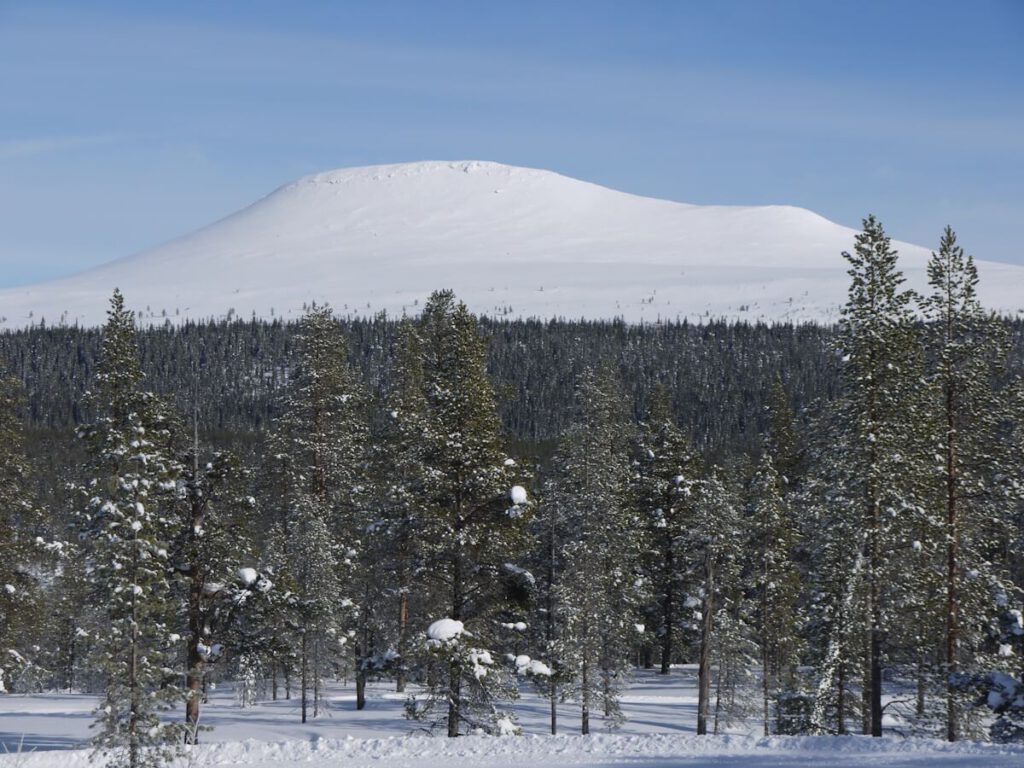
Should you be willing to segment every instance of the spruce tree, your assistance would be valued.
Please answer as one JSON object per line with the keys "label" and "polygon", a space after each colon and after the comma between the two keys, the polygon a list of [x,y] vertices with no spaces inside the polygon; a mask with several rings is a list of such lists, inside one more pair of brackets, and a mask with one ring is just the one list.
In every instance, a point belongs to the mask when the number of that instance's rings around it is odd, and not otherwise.
{"label": "spruce tree", "polygon": [[96,714],[97,734],[93,742],[98,751],[109,754],[113,764],[134,767],[159,765],[171,752],[170,745],[179,741],[180,726],[161,720],[160,713],[182,699],[176,676],[170,669],[177,652],[177,635],[171,631],[174,614],[168,548],[180,467],[167,447],[172,443],[173,420],[166,404],[141,388],[143,377],[139,364],[133,313],[125,309],[122,295],[115,290],[103,335],[103,353],[90,399],[98,415],[96,421],[79,432],[89,443],[91,478],[84,488],[83,533],[88,542],[87,571],[97,605],[103,606],[107,615],[96,642],[96,663],[106,674],[106,691]]}

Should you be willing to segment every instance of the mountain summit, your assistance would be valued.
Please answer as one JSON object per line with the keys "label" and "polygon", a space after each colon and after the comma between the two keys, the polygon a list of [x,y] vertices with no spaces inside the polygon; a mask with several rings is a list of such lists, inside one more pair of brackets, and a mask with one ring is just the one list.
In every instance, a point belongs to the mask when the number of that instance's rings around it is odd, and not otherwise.
{"label": "mountain summit", "polygon": [[[698,206],[632,195],[546,171],[478,161],[424,162],[343,169],[308,176],[286,185],[239,212],[163,246],[62,279],[0,291],[0,326],[17,327],[40,321],[93,326],[103,322],[110,292],[119,286],[143,324],[229,316],[295,319],[310,302],[329,302],[339,314],[415,314],[431,291],[449,287],[477,313],[512,317],[621,318],[631,321],[726,318],[753,321],[835,321],[848,284],[842,251],[852,249],[855,232],[801,208],[786,206]],[[979,261],[982,297],[990,308],[1012,312],[1024,304],[1024,267]],[[927,249],[897,243],[910,286],[924,289]]]}

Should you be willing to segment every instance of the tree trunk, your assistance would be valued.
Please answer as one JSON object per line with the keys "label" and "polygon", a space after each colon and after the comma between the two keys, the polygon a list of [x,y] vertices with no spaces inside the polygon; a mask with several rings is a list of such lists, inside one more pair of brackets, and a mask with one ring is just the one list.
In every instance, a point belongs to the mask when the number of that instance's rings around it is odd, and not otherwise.
{"label": "tree trunk", "polygon": [[318,640],[313,642],[313,662],[311,670],[312,674],[313,698],[313,714],[314,718],[319,717],[319,708],[321,695],[320,688],[321,679],[320,676],[320,659],[319,655],[320,643]]}
{"label": "tree trunk", "polygon": [[301,645],[301,723],[307,723],[307,709],[308,703],[307,699],[308,683],[308,643],[306,631],[303,631]]}
{"label": "tree trunk", "polygon": [[770,735],[770,728],[769,724],[770,708],[769,702],[770,698],[769,689],[768,654],[763,645],[762,654],[762,683],[763,705],[763,733],[766,737]]}
{"label": "tree trunk", "polygon": [[198,743],[198,728],[202,695],[203,681],[205,674],[205,661],[199,651],[199,646],[203,639],[203,621],[201,604],[202,594],[202,585],[194,573],[190,584],[188,609],[189,639],[187,651],[186,708],[186,726],[185,743],[190,744]]}
{"label": "tree trunk", "polygon": [[449,666],[449,705],[447,729],[447,735],[450,737],[458,737],[459,731],[461,683],[460,670],[457,662],[451,662]]}
{"label": "tree trunk", "polygon": [[953,387],[947,384],[946,391],[947,436],[946,455],[946,493],[947,515],[946,526],[947,548],[947,575],[946,680],[947,713],[946,734],[948,742],[956,741],[958,737],[958,716],[954,676],[958,673],[959,615],[959,598],[957,594],[959,530],[957,515],[956,492],[957,474],[956,443],[955,402]]}
{"label": "tree trunk", "polygon": [[[138,721],[140,712],[138,670],[138,653],[139,635],[137,617],[136,599],[133,595],[131,606],[131,612],[132,622],[128,677],[129,675],[129,716],[128,729],[129,751],[129,768],[137,768],[139,764],[140,750],[138,731]],[[138,568],[136,560],[135,569],[137,574]]]}
{"label": "tree trunk", "polygon": [[356,689],[356,707],[357,711],[363,710],[366,705],[366,672],[362,669],[357,669],[355,681]]}
{"label": "tree trunk", "polygon": [[661,663],[660,674],[666,675],[670,673],[673,644],[674,607],[675,599],[673,584],[675,572],[674,558],[671,549],[671,542],[665,558],[666,585],[662,608],[662,618],[663,630],[661,648]]}
{"label": "tree trunk", "polygon": [[698,681],[697,735],[706,735],[710,692],[710,647],[712,638],[714,609],[714,575],[713,556],[710,545],[705,551],[704,561],[705,581],[704,588],[705,592],[701,630],[701,640],[699,654]]}
{"label": "tree trunk", "polygon": [[845,701],[846,697],[845,682],[845,663],[839,663],[837,671],[837,733],[842,736],[847,734],[846,724]]}
{"label": "tree trunk", "polygon": [[[461,710],[461,670],[456,662],[449,662],[449,706],[447,728],[449,737],[457,737],[459,733]],[[462,557],[461,544],[455,544],[452,560],[452,602],[451,619],[461,621],[463,596],[462,586]],[[460,510],[456,515],[455,536],[458,543],[463,526]]]}
{"label": "tree trunk", "polygon": [[917,717],[922,719],[925,714],[926,700],[926,689],[927,667],[924,653],[922,652],[919,656],[917,679],[917,691],[915,712]]}
{"label": "tree trunk", "polygon": [[723,672],[723,664],[720,660],[717,676],[716,674],[716,694],[714,710],[713,732],[714,736],[719,734],[719,722],[721,703]]}
{"label": "tree trunk", "polygon": [[550,729],[551,735],[557,735],[557,686],[553,679],[550,685]]}
{"label": "tree trunk", "polygon": [[406,674],[407,634],[409,609],[408,608],[408,594],[403,587],[400,595],[398,625],[398,637],[397,642],[399,657],[399,667],[396,674],[396,692],[401,693],[405,692],[407,683]]}
{"label": "tree trunk", "polygon": [[590,731],[589,723],[590,683],[588,673],[588,664],[586,656],[582,659],[581,672],[581,735],[589,735]]}
{"label": "tree trunk", "polygon": [[871,736],[878,737],[882,735],[882,630],[877,621],[871,629]]}

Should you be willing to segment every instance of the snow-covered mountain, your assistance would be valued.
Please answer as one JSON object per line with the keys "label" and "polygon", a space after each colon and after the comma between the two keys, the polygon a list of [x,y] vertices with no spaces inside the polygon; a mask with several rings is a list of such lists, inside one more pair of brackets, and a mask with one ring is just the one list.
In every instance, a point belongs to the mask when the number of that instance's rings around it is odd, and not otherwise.
{"label": "snow-covered mountain", "polygon": [[[660,319],[835,320],[847,288],[846,264],[839,253],[852,248],[855,232],[801,208],[785,206],[698,206],[632,195],[545,171],[482,161],[412,163],[336,170],[299,179],[229,217],[165,245],[66,278],[0,292],[0,326],[17,327],[36,322],[96,325],[103,322],[110,292],[118,286],[144,323],[224,316],[296,318],[308,302],[329,302],[339,314],[415,314],[433,289],[451,288],[477,313],[523,317],[612,318],[650,322]],[[990,308],[1013,313],[1024,306],[1024,267],[979,261],[982,297]],[[897,243],[911,287],[924,288],[928,249]]]}

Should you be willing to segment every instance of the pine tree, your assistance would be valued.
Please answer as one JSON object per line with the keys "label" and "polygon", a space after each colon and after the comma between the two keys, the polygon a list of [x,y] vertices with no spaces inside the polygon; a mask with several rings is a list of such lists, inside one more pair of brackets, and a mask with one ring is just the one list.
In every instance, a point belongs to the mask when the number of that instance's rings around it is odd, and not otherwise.
{"label": "pine tree", "polygon": [[998,612],[993,596],[1009,593],[1007,574],[994,565],[993,542],[1006,537],[992,534],[1008,526],[1016,500],[1013,487],[1004,480],[1015,472],[1010,460],[1012,447],[1006,425],[1014,412],[1006,397],[1011,391],[1002,385],[1008,349],[1003,323],[983,310],[976,294],[978,274],[972,257],[966,255],[948,226],[927,268],[932,293],[922,302],[928,326],[927,341],[931,371],[929,377],[930,411],[939,415],[933,449],[938,466],[935,486],[943,514],[935,522],[945,546],[936,548],[944,557],[944,647],[946,687],[946,738],[952,742],[960,736],[963,702],[957,679],[963,673],[977,673],[982,641],[981,628],[991,625]]}
{"label": "pine tree", "polygon": [[160,712],[182,698],[170,665],[177,652],[177,636],[170,630],[174,617],[168,543],[180,469],[167,447],[172,443],[173,420],[166,405],[150,393],[140,389],[143,377],[138,360],[133,314],[125,309],[122,295],[115,290],[103,335],[103,355],[90,399],[99,415],[94,424],[80,431],[89,444],[93,477],[83,489],[87,498],[81,520],[89,544],[87,572],[95,592],[95,603],[106,608],[106,621],[97,638],[97,663],[107,675],[105,696],[97,712],[95,746],[99,751],[110,754],[114,764],[133,767],[159,765],[169,754],[169,746],[179,740],[180,727],[160,720]]}
{"label": "pine tree", "polygon": [[37,576],[40,553],[31,535],[40,520],[40,512],[27,492],[30,486],[30,468],[24,453],[24,436],[19,414],[24,403],[24,395],[18,382],[12,378],[0,375],[0,551],[3,555],[0,559],[0,693],[15,690],[17,677],[33,665],[30,650],[34,631],[40,623],[42,594]]}
{"label": "pine tree", "polygon": [[792,557],[796,544],[797,534],[783,489],[783,481],[775,467],[771,452],[765,450],[751,484],[752,512],[751,521],[754,537],[758,610],[758,641],[761,653],[764,735],[770,734],[770,705],[783,691],[794,691],[796,671],[799,660],[799,626],[798,603],[800,588],[800,576]]}
{"label": "pine tree", "polygon": [[589,734],[591,713],[600,706],[608,727],[616,727],[623,719],[618,700],[628,672],[628,654],[635,636],[639,599],[636,588],[639,556],[635,515],[628,496],[629,467],[623,404],[616,386],[607,374],[602,378],[586,371],[577,382],[576,423],[567,431],[555,461],[557,471],[544,496],[572,537],[562,545],[563,570],[556,591],[556,604],[562,627],[556,662],[571,678],[566,688],[581,706],[581,733]]}
{"label": "pine tree", "polygon": [[[731,487],[716,468],[704,479],[699,488],[692,526],[687,535],[686,548],[689,556],[686,566],[690,596],[686,602],[699,608],[699,628],[697,641],[698,667],[698,698],[696,731],[698,735],[707,735],[711,701],[711,689],[716,643],[716,622],[723,610],[727,610],[730,597],[735,598],[739,573],[736,545],[744,539],[737,500]],[[733,627],[737,637],[746,633],[738,627]],[[741,616],[740,610],[731,614],[735,620]]]}
{"label": "pine tree", "polygon": [[640,426],[636,455],[635,496],[646,525],[648,578],[657,597],[656,628],[661,647],[660,674],[668,674],[677,642],[682,618],[679,610],[681,605],[684,555],[681,551],[694,515],[694,506],[703,473],[702,461],[671,417],[666,390],[659,388],[654,394],[648,417]]}
{"label": "pine tree", "polygon": [[912,292],[900,288],[905,279],[897,268],[897,255],[878,220],[868,216],[862,232],[857,235],[853,253],[844,252],[851,281],[848,300],[841,315],[839,341],[844,361],[844,420],[850,433],[849,454],[843,457],[849,471],[850,498],[855,500],[853,511],[860,516],[864,557],[867,671],[862,687],[865,705],[865,731],[874,736],[882,736],[882,672],[887,626],[897,618],[899,580],[894,552],[909,546],[909,529],[916,503],[914,483],[921,483],[920,469],[913,466],[913,434],[919,411],[914,402],[921,378],[921,363],[911,306]]}
{"label": "pine tree", "polygon": [[285,581],[296,593],[291,605],[296,613],[301,685],[301,720],[306,723],[311,702],[314,716],[319,713],[323,673],[332,663],[339,662],[350,632],[345,619],[353,620],[354,595],[347,594],[364,520],[365,454],[367,430],[364,418],[362,393],[348,364],[346,345],[329,307],[313,307],[302,319],[300,341],[301,354],[268,449],[285,496],[281,499],[279,537],[283,548],[281,566]]}
{"label": "pine tree", "polygon": [[380,598],[376,610],[382,635],[393,640],[395,656],[386,660],[379,657],[372,665],[376,670],[389,665],[396,678],[396,692],[405,692],[411,649],[411,626],[417,619],[424,621],[428,597],[421,585],[424,577],[423,510],[431,503],[432,481],[427,462],[428,446],[435,441],[424,392],[422,342],[412,320],[403,319],[395,342],[394,365],[390,377],[390,387],[383,400],[383,413],[374,444],[374,477],[376,505],[380,518],[370,528],[364,570]]}
{"label": "pine tree", "polygon": [[[493,638],[492,618],[507,600],[502,588],[505,563],[514,563],[525,546],[526,508],[510,495],[517,469],[505,451],[494,391],[486,373],[486,346],[475,319],[449,290],[432,294],[418,323],[427,417],[426,453],[423,457],[430,481],[421,517],[424,577],[432,592],[432,601],[446,614],[444,618],[464,624],[473,641],[475,651],[485,651]],[[435,678],[435,689],[447,688],[442,696],[431,695],[430,702],[447,702],[447,734],[458,737],[462,722],[478,727],[489,717],[491,729],[497,729],[493,699],[515,695],[497,676],[475,677],[475,666],[465,664],[457,652],[465,644],[434,645],[434,653],[450,653],[449,662]],[[434,717],[433,705],[413,709],[416,717]]]}
{"label": "pine tree", "polygon": [[186,622],[186,742],[197,743],[200,724],[200,705],[204,694],[207,667],[222,657],[224,648],[230,645],[229,636],[234,634],[233,619],[254,591],[258,593],[269,587],[269,583],[248,566],[255,562],[251,523],[256,501],[240,487],[244,474],[238,459],[228,452],[217,452],[206,462],[200,461],[200,446],[196,427],[192,446],[181,458],[177,525],[171,549],[171,559]]}

